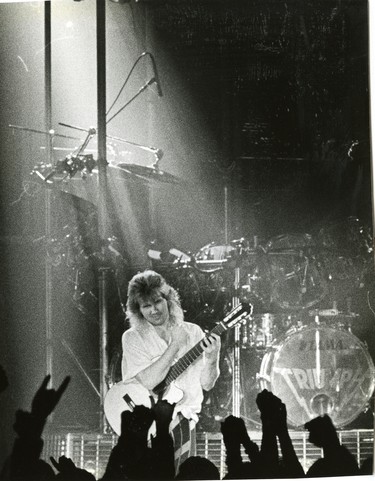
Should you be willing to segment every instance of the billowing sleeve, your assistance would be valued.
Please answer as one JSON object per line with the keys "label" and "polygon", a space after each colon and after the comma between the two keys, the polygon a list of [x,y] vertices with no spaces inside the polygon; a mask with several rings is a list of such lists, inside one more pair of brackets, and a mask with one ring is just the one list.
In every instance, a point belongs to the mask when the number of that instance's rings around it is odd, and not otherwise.
{"label": "billowing sleeve", "polygon": [[151,365],[153,360],[151,355],[146,348],[143,340],[139,333],[135,330],[129,329],[122,335],[122,366],[121,364],[122,372],[122,377],[123,381],[127,381],[133,378],[144,369]]}
{"label": "billowing sleeve", "polygon": [[194,328],[193,329],[194,343],[197,343],[205,337],[205,334],[201,327],[195,324],[193,324]]}

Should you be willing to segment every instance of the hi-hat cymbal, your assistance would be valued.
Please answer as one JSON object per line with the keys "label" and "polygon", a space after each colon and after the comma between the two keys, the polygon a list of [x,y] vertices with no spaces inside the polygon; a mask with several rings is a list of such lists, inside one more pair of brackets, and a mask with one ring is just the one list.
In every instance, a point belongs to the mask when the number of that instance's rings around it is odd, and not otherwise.
{"label": "hi-hat cymbal", "polygon": [[143,166],[131,163],[119,163],[115,166],[129,173],[148,180],[154,180],[169,183],[179,184],[181,180],[175,176],[171,174],[161,170],[157,168]]}

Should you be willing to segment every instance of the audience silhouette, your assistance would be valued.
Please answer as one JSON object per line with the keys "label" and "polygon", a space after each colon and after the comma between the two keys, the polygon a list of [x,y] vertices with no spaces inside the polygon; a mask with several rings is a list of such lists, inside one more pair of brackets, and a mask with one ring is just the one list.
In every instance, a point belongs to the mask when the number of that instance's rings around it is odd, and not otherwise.
{"label": "audience silhouette", "polygon": [[[263,477],[291,478],[300,477],[304,477],[304,470],[299,462],[289,435],[287,424],[287,413],[285,404],[271,392],[264,390],[256,397],[256,403],[261,414],[262,428],[262,440],[260,454],[260,466],[259,470]],[[282,457],[279,461],[277,438],[279,442]]]}
{"label": "audience silhouette", "polygon": [[63,481],[95,481],[95,476],[83,469],[77,468],[71,459],[64,456],[61,456],[57,462],[53,457],[49,457],[52,464],[58,472],[58,473],[55,477],[56,480]]}
{"label": "audience silhouette", "polygon": [[220,480],[220,474],[218,469],[213,462],[203,457],[197,456],[191,456],[182,463],[180,467],[179,472],[175,478],[177,480]]}
{"label": "audience silhouette", "polygon": [[[122,413],[121,434],[110,456],[102,481],[125,479],[174,479],[174,455],[173,442],[169,432],[169,425],[172,419],[174,405],[160,399],[156,403],[152,400],[152,405],[151,409],[144,406],[135,406],[134,411],[126,411]],[[148,442],[149,431],[154,422],[156,435],[151,437],[151,443]]]}
{"label": "audience silhouette", "polygon": [[374,474],[374,460],[373,456],[370,457],[365,459],[362,464],[360,468],[360,474],[363,475],[369,475]]}
{"label": "audience silhouette", "polygon": [[305,427],[309,432],[309,441],[318,447],[323,449],[323,457],[315,462],[309,469],[305,475],[309,477],[336,476],[355,475],[359,475],[359,469],[355,458],[345,446],[341,445],[335,428],[330,417],[327,414],[316,418],[306,423]]}
{"label": "audience silhouette", "polygon": [[[121,434],[110,455],[102,481],[141,480],[179,480],[220,479],[220,472],[213,462],[201,456],[192,456],[183,462],[177,474],[175,472],[173,440],[169,432],[174,406],[165,401],[151,399],[151,408],[136,405],[133,410],[122,412]],[[301,478],[306,476],[295,452],[287,427],[287,410],[283,401],[269,391],[263,390],[256,398],[262,425],[262,437],[260,447],[251,440],[243,419],[230,415],[221,423],[221,431],[226,452],[227,473],[223,479]],[[14,428],[16,437],[11,454],[5,463],[0,475],[0,480],[13,481],[95,481],[94,475],[83,469],[77,467],[71,459],[62,456],[57,460],[50,456],[50,464],[41,459],[43,444],[42,434],[47,418],[54,410],[70,382],[70,376],[66,377],[57,389],[47,389],[50,378],[47,374],[34,396],[30,411],[16,410]],[[373,457],[366,459],[359,470],[355,457],[341,444],[336,429],[328,414],[311,420],[304,425],[309,432],[309,442],[322,449],[323,457],[315,461],[306,473],[307,477],[323,477],[368,474],[373,474]],[[8,381],[4,369],[0,365],[0,393],[8,387]],[[244,462],[242,451],[248,456]]]}
{"label": "audience silhouette", "polygon": [[54,410],[70,381],[70,376],[66,377],[58,389],[46,389],[50,379],[50,375],[47,375],[33,398],[32,403],[31,412],[27,412],[22,410],[17,410],[15,422],[13,427],[17,437],[14,443],[12,452],[10,457],[6,462],[2,473],[3,479],[18,480],[44,480],[55,478],[54,472],[51,466],[40,459],[43,446],[42,434],[47,418]]}
{"label": "audience silhouette", "polygon": [[[226,451],[226,456],[227,474],[224,479],[244,479],[257,477],[257,463],[259,456],[259,449],[256,443],[251,440],[246,429],[243,419],[229,415],[221,424],[221,431]],[[249,462],[243,462],[241,452],[241,447],[242,445],[249,459]]]}

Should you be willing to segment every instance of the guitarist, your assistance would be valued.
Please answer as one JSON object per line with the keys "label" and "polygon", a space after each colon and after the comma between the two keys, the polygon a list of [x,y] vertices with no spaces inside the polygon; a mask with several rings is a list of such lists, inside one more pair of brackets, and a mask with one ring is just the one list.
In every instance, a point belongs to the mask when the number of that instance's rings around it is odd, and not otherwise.
{"label": "guitarist", "polygon": [[204,334],[200,326],[185,321],[178,294],[174,288],[167,284],[162,276],[150,269],[135,275],[128,284],[127,314],[131,327],[123,334],[122,341],[123,354],[122,361],[122,373],[123,381],[133,381],[140,384],[150,392],[164,380],[171,366],[196,344],[200,342],[204,353],[188,366],[170,387],[170,391],[177,386],[182,398],[176,404],[170,430],[174,441],[176,473],[181,462],[195,454],[195,428],[203,399],[203,391],[212,389],[219,375],[220,337],[214,333],[204,340]]}

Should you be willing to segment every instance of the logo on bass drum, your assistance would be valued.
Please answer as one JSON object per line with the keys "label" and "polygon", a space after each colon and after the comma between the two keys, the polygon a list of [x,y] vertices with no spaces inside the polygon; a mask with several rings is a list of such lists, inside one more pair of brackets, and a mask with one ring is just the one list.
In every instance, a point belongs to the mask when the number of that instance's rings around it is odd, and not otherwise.
{"label": "logo on bass drum", "polygon": [[279,368],[275,367],[273,372],[280,374],[289,385],[293,385],[300,390],[313,390],[325,388],[330,388],[334,390],[338,388],[341,390],[349,385],[352,386],[360,386],[367,379],[372,379],[372,374],[369,369],[364,373],[361,368],[354,370],[347,368],[339,368],[334,371],[330,369],[321,369],[318,371],[317,369],[285,368]]}

